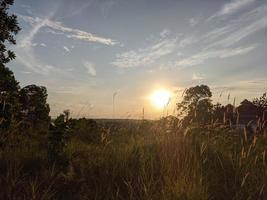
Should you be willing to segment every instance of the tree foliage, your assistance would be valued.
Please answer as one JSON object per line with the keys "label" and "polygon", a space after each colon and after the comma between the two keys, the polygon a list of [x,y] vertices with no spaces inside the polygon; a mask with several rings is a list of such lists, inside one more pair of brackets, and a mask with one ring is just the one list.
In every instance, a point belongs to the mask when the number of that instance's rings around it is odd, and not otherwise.
{"label": "tree foliage", "polygon": [[2,124],[2,126],[7,127],[11,120],[12,116],[18,115],[19,113],[20,105],[18,100],[19,92],[19,84],[16,80],[12,71],[3,65],[5,64],[0,63],[0,121],[2,118],[3,122],[4,123],[0,123],[0,127]]}
{"label": "tree foliage", "polygon": [[266,110],[267,108],[267,95],[265,92],[261,97],[257,98],[254,98],[253,102],[252,103],[259,108],[263,110]]}
{"label": "tree foliage", "polygon": [[19,31],[20,27],[18,26],[17,19],[15,15],[9,15],[8,12],[9,6],[13,4],[14,0],[0,0],[0,127],[3,128],[3,127],[7,128],[9,125],[13,116],[18,114],[19,109],[18,96],[19,84],[16,80],[12,71],[7,68],[4,64],[15,58],[14,52],[7,50],[6,45],[8,43],[12,44],[16,44],[14,37]]}
{"label": "tree foliage", "polygon": [[12,71],[5,66],[6,63],[15,58],[15,54],[6,47],[7,43],[16,44],[14,36],[20,31],[20,27],[18,26],[17,17],[14,15],[8,15],[9,6],[13,5],[14,0],[0,0],[0,127],[4,127],[8,128],[11,121],[21,121],[28,122],[31,126],[35,126],[39,124],[46,126],[50,121],[49,113],[50,109],[47,103],[47,91],[45,87],[33,85],[29,85],[21,89],[20,90],[19,84],[16,80]]}
{"label": "tree foliage", "polygon": [[190,88],[185,91],[184,97],[181,103],[177,103],[177,108],[180,117],[184,117],[184,119],[201,123],[206,123],[211,118],[212,108],[213,107],[211,101],[212,94],[209,87],[205,85],[198,85]]}
{"label": "tree foliage", "polygon": [[6,63],[15,58],[15,55],[13,51],[9,50],[7,50],[6,45],[7,42],[12,44],[16,44],[16,39],[15,41],[14,37],[20,30],[20,27],[18,26],[17,17],[14,15],[9,15],[7,11],[8,11],[10,5],[13,5],[14,1],[15,0],[0,0],[0,63]]}
{"label": "tree foliage", "polygon": [[50,120],[49,114],[50,110],[49,106],[47,103],[47,91],[45,87],[41,86],[32,85],[28,85],[20,90],[20,101],[22,106],[22,110],[26,121],[30,122],[33,126],[40,124],[51,121]]}

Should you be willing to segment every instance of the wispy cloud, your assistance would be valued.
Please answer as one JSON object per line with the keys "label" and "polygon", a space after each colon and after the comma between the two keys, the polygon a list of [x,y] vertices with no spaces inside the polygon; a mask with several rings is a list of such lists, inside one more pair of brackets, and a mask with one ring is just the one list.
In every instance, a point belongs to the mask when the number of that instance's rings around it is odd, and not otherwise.
{"label": "wispy cloud", "polygon": [[[238,42],[255,33],[265,28],[267,28],[267,5],[263,5],[244,13],[240,15],[237,19],[229,21],[226,26],[219,27],[212,30],[202,37],[206,40],[211,43],[207,44],[208,48],[217,46],[221,46],[226,47],[234,45]],[[214,40],[217,40],[214,42],[210,42]]]}
{"label": "wispy cloud", "polygon": [[63,49],[67,52],[68,52],[69,54],[70,50],[68,47],[64,46],[63,45]]}
{"label": "wispy cloud", "polygon": [[47,46],[45,43],[41,43],[40,46],[44,47],[48,47]]}
{"label": "wispy cloud", "polygon": [[174,51],[176,47],[177,38],[169,39],[165,39],[161,40],[147,48],[141,48],[135,51],[134,50],[122,53],[117,55],[115,61],[112,62],[112,64],[118,67],[124,68],[135,67],[146,66],[152,64],[156,61],[162,57],[174,52]]}
{"label": "wispy cloud", "polygon": [[265,18],[263,18],[259,19],[246,26],[239,29],[233,32],[222,39],[217,41],[217,42],[211,44],[209,47],[220,46],[226,47],[231,46],[242,40],[258,31],[267,27],[267,14]]}
{"label": "wispy cloud", "polygon": [[194,18],[190,18],[189,21],[190,26],[196,26],[198,23],[199,22],[198,19]]}
{"label": "wispy cloud", "polygon": [[[52,71],[60,71],[52,65],[44,63],[39,59],[35,55],[33,47],[37,44],[32,42],[35,36],[42,28],[46,27],[52,29],[48,32],[55,34],[62,34],[66,35],[66,37],[70,38],[74,38],[90,42],[95,42],[100,43],[106,45],[113,45],[117,43],[109,38],[100,37],[90,33],[77,29],[70,28],[65,26],[59,22],[50,20],[54,14],[53,12],[50,15],[43,19],[36,17],[35,18],[28,16],[19,15],[20,19],[21,18],[32,25],[32,28],[27,35],[22,35],[16,48],[17,56],[17,61],[19,62],[32,71],[36,73],[43,74],[48,74]],[[66,52],[69,52],[70,50],[67,46],[63,47]],[[43,43],[41,46],[45,47],[47,45]]]}
{"label": "wispy cloud", "polygon": [[197,42],[197,39],[196,38],[192,36],[187,36],[189,37],[186,37],[181,40],[180,41],[178,45],[178,47],[182,48],[186,48],[185,47],[190,45],[194,43],[195,42]]}
{"label": "wispy cloud", "polygon": [[92,76],[96,76],[96,72],[95,65],[93,63],[89,62],[88,63],[87,61],[83,63],[84,66],[87,70],[88,74]]}
{"label": "wispy cloud", "polygon": [[118,43],[118,42],[110,38],[107,38],[96,35],[79,29],[72,28],[65,26],[60,22],[51,20],[50,18],[42,19],[38,17],[32,18],[34,17],[19,15],[23,20],[33,25],[38,24],[40,25],[36,27],[39,27],[38,30],[43,27],[47,27],[51,29],[50,33],[57,33],[55,34],[65,33],[66,37],[76,39],[83,40],[89,42],[94,42],[106,45],[114,45]]}
{"label": "wispy cloud", "polygon": [[256,45],[251,46],[247,47],[242,48],[242,47],[231,49],[226,49],[218,51],[219,53],[220,51],[221,56],[220,54],[219,58],[226,58],[235,56],[239,55],[243,55],[248,53],[252,51],[256,48]]}
{"label": "wispy cloud", "polygon": [[[168,55],[176,52],[177,50],[182,49],[197,42],[197,38],[191,35],[187,35],[182,37],[182,34],[178,34],[176,37],[172,36],[172,31],[166,28],[160,32],[158,37],[154,36],[155,35],[150,36],[148,40],[152,43],[145,48],[140,48],[136,50],[132,50],[121,53],[116,55],[116,59],[112,63],[113,65],[121,68],[142,67],[148,66],[153,64],[161,58]],[[167,68],[164,65],[163,68]]]}
{"label": "wispy cloud", "polygon": [[225,4],[220,11],[219,11],[212,16],[207,20],[209,20],[220,17],[224,17],[228,15],[230,15],[248,6],[254,2],[256,1],[254,0],[231,0],[230,2]]}
{"label": "wispy cloud", "polygon": [[[223,59],[236,56],[240,56],[252,52],[256,47],[256,45],[251,45],[243,46],[237,45],[242,40],[267,27],[267,5],[265,4],[248,11],[243,12],[239,17],[229,21],[225,26],[217,27],[197,37],[190,35],[180,39],[170,39],[169,30],[165,29],[160,33],[161,39],[149,47],[125,52],[117,55],[116,59],[112,64],[119,67],[125,68],[130,67],[147,66],[155,63],[160,58],[173,52],[186,52],[178,55],[188,55],[183,58],[178,56],[168,63],[163,64],[163,69],[166,69],[175,67],[182,68],[201,64],[210,59]],[[253,1],[245,1],[241,3],[238,1],[231,1],[229,5],[225,5],[223,11],[220,13],[228,14],[232,13],[244,7]],[[191,47],[188,49],[200,48],[200,53],[190,55],[190,51],[182,51],[186,47]],[[194,23],[194,17],[190,22]]]}
{"label": "wispy cloud", "polygon": [[201,74],[193,73],[192,78],[192,80],[197,81],[204,80],[205,78],[205,76]]}
{"label": "wispy cloud", "polygon": [[[49,19],[52,14],[39,23],[33,24],[33,26],[29,33],[25,36],[22,37],[17,47],[16,46],[17,58],[16,60],[26,67],[32,71],[36,73],[43,74],[47,74],[51,72],[52,71],[57,71],[57,69],[53,66],[42,62],[38,59],[35,56],[34,52],[33,47],[37,45],[37,44],[32,42],[35,36],[41,28],[45,26],[46,23]],[[30,21],[30,23],[34,23],[32,22]]]}
{"label": "wispy cloud", "polygon": [[163,29],[160,33],[160,36],[163,38],[165,38],[171,34],[171,31],[168,29],[167,28]]}
{"label": "wispy cloud", "polygon": [[179,59],[174,66],[181,67],[185,67],[198,65],[203,63],[207,60],[213,58],[217,58],[221,59],[236,56],[247,54],[255,49],[257,45],[252,45],[245,47],[235,46],[238,42],[246,38],[267,27],[267,5],[263,5],[242,14],[237,19],[230,21],[226,26],[218,27],[206,33],[200,37],[199,41],[203,42],[204,47],[200,53],[194,54],[183,59]]}
{"label": "wispy cloud", "polygon": [[253,90],[258,92],[260,91],[265,92],[267,88],[266,86],[267,84],[267,79],[265,78],[253,78],[249,80],[245,80],[243,79],[231,82],[229,84],[225,85],[214,85],[210,88],[213,90],[226,91],[253,91]]}
{"label": "wispy cloud", "polygon": [[242,47],[237,48],[229,49],[231,48],[226,49],[214,50],[205,50],[201,52],[184,59],[178,60],[175,65],[177,67],[188,67],[198,65],[204,63],[206,60],[214,58],[221,58],[219,59],[231,57],[239,55],[243,55],[255,49],[257,47],[254,45],[252,46],[241,48]]}

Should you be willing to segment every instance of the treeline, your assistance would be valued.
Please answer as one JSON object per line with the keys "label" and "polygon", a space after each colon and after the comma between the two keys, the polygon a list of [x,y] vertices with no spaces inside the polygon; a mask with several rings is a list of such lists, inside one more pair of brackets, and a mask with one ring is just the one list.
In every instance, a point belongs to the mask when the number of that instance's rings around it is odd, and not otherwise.
{"label": "treeline", "polygon": [[197,85],[197,86],[186,89],[184,93],[182,102],[177,103],[178,117],[182,118],[185,125],[192,123],[204,124],[221,123],[232,125],[235,124],[259,123],[263,123],[266,121],[267,103],[267,97],[265,92],[260,98],[255,98],[251,101],[245,99],[237,106],[231,104],[223,105],[219,103],[213,104],[212,101],[212,93],[209,87],[205,85]]}

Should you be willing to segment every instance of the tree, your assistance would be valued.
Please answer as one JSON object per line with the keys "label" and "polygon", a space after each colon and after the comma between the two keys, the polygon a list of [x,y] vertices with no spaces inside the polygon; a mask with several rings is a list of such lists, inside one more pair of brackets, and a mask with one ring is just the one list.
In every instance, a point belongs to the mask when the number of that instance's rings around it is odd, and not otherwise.
{"label": "tree", "polygon": [[18,26],[17,19],[15,15],[8,15],[7,11],[8,11],[10,5],[12,5],[14,1],[12,0],[0,0],[0,128],[8,127],[14,115],[18,114],[19,106],[18,101],[18,94],[19,86],[17,81],[16,81],[12,71],[9,70],[4,64],[15,58],[14,52],[7,50],[6,45],[7,42],[11,44],[16,44],[14,37],[19,31],[20,27]]}
{"label": "tree", "polygon": [[261,117],[264,122],[267,118],[267,95],[265,92],[261,97],[257,98],[254,99],[253,102],[254,105],[257,106],[261,116]]}
{"label": "tree", "polygon": [[6,63],[15,58],[15,55],[13,51],[9,50],[7,50],[6,46],[6,42],[8,42],[12,44],[16,44],[14,37],[20,30],[20,27],[18,26],[17,17],[14,15],[8,15],[7,11],[8,11],[10,5],[13,5],[14,1],[15,0],[0,0],[0,63]]}
{"label": "tree", "polygon": [[22,111],[24,115],[24,119],[32,125],[35,126],[41,124],[48,124],[50,121],[49,113],[50,111],[49,105],[47,103],[47,91],[45,87],[41,86],[32,85],[28,85],[20,90],[20,100]]}
{"label": "tree", "polygon": [[18,115],[19,105],[18,97],[19,89],[19,84],[15,79],[13,72],[6,67],[5,68],[4,64],[0,63],[0,119],[2,118],[4,122],[4,127],[7,127],[10,123],[12,116]]}
{"label": "tree", "polygon": [[64,158],[66,158],[64,154],[64,148],[66,147],[68,139],[69,139],[69,127],[66,120],[66,112],[63,113],[65,114],[60,114],[54,121],[54,123],[51,123],[49,128],[48,141],[48,151],[49,161],[55,163],[62,165],[62,164],[66,166],[68,164],[68,160]]}
{"label": "tree", "polygon": [[265,92],[261,97],[257,98],[254,98],[252,103],[256,106],[261,110],[266,110],[267,108],[267,95]]}
{"label": "tree", "polygon": [[203,99],[199,100],[199,101],[196,107],[196,111],[195,120],[200,123],[203,124],[210,122],[211,122],[213,115],[213,106],[210,98],[205,98],[207,99]]}
{"label": "tree", "polygon": [[223,106],[219,103],[218,103],[214,105],[213,106],[213,121],[216,122],[223,122],[224,117],[225,107]]}
{"label": "tree", "polygon": [[212,94],[208,86],[204,85],[197,85],[186,90],[185,93],[183,100],[181,103],[177,103],[177,108],[180,117],[184,117],[184,120],[197,121],[195,122],[202,123],[206,123],[211,117],[212,109],[211,98]]}

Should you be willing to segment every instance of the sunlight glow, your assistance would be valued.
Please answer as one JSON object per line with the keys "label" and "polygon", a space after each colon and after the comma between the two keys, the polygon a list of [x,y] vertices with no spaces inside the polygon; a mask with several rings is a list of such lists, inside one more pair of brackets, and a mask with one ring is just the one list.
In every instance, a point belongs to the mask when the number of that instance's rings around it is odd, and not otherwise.
{"label": "sunlight glow", "polygon": [[168,105],[169,102],[171,98],[171,93],[169,91],[165,90],[157,90],[151,95],[150,99],[153,104],[154,105],[158,108],[162,109],[163,108]]}

